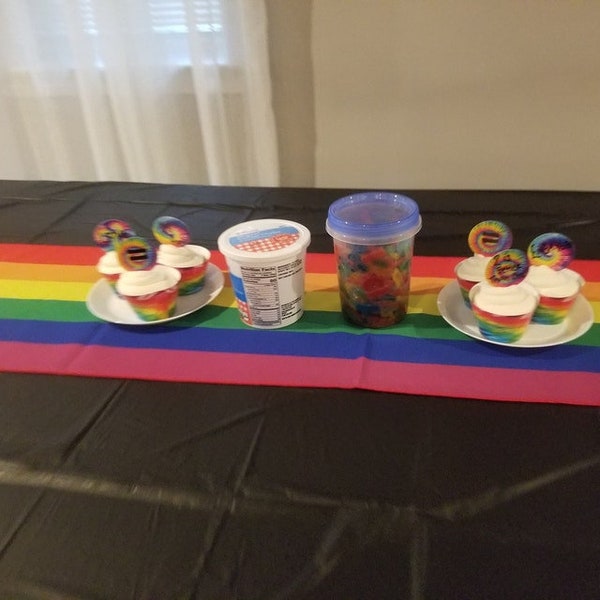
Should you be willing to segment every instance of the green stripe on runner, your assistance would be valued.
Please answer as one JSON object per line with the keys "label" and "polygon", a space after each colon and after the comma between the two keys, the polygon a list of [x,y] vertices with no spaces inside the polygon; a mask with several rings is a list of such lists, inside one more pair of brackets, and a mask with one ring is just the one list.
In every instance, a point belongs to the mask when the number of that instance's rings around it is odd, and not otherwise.
{"label": "green stripe on runner", "polygon": [[[467,341],[471,338],[451,327],[441,316],[418,313],[408,314],[402,322],[392,327],[381,329],[366,329],[348,324],[340,313],[328,311],[306,311],[300,320],[286,327],[281,331],[291,331],[305,333],[324,334],[330,332],[338,332],[360,335],[368,334],[377,335],[397,335],[425,339],[435,339]],[[248,327],[240,322],[237,309],[220,307],[214,305],[210,305],[193,314],[172,323],[188,326],[201,325],[223,329],[243,329]],[[600,346],[600,324],[594,324],[588,333],[569,343],[585,346]]]}
{"label": "green stripe on runner", "polygon": [[84,322],[97,320],[88,310],[85,303],[76,301],[40,300],[34,300],[12,299],[0,298],[0,316],[4,319],[29,320],[55,321],[72,322]]}
{"label": "green stripe on runner", "polygon": [[[399,335],[424,339],[467,340],[469,337],[452,328],[441,316],[418,313],[408,314],[402,322],[392,327],[381,329],[365,329],[348,324],[340,313],[328,311],[306,311],[301,319],[283,330],[305,333],[322,334],[329,332],[340,332],[358,335],[370,334],[375,335]],[[0,319],[13,319],[64,322],[79,322],[102,321],[91,314],[83,302],[50,300],[0,299]],[[245,329],[249,327],[241,322],[237,308],[231,308],[214,305],[208,305],[193,313],[169,322],[169,326],[186,327],[198,327],[224,329]],[[600,324],[595,323],[587,333],[569,343],[584,346],[600,347]]]}

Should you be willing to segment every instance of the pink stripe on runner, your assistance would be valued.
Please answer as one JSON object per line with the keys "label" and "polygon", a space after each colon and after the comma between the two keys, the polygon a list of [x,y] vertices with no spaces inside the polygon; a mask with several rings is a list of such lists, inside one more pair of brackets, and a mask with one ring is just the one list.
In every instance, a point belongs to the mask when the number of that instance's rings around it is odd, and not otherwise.
{"label": "pink stripe on runner", "polygon": [[0,371],[25,372],[134,379],[212,383],[306,387],[358,387],[361,359],[321,359],[317,358],[206,352],[89,346],[74,344],[36,344],[24,342],[0,342]]}
{"label": "pink stripe on runner", "polygon": [[[381,391],[401,391],[396,388],[402,387],[402,393],[444,396],[473,399],[526,402],[556,403],[582,405],[600,406],[600,373],[565,371],[544,371],[449,365],[387,362],[368,360],[361,387]],[[398,378],[406,377],[402,384],[398,384]]]}
{"label": "pink stripe on runner", "polygon": [[577,372],[556,372],[408,363],[395,363],[362,359],[341,359],[239,354],[143,349],[113,348],[72,344],[50,345],[9,342],[0,342],[0,370],[57,374],[154,380],[231,384],[339,388],[360,388],[388,392],[444,396],[472,399],[556,403],[600,406],[600,374]]}

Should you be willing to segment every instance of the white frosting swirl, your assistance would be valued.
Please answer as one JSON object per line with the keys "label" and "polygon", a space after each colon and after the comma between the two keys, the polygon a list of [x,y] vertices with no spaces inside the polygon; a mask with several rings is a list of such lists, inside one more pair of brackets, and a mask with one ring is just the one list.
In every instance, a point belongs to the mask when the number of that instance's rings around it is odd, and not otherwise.
{"label": "white frosting swirl", "polygon": [[577,294],[584,283],[582,277],[577,273],[569,269],[565,269],[557,271],[546,265],[531,265],[525,281],[537,289],[541,295],[554,298],[565,298]]}
{"label": "white frosting swirl", "polygon": [[118,258],[117,252],[113,250],[107,252],[102,256],[98,262],[96,267],[98,271],[102,274],[109,275],[113,275],[118,274],[123,272],[124,270],[119,261]]}
{"label": "white frosting swirl", "polygon": [[485,270],[490,258],[479,254],[473,256],[465,259],[458,263],[455,269],[455,273],[458,277],[467,281],[472,281],[476,282],[483,281],[485,277]]}
{"label": "white frosting swirl", "polygon": [[170,244],[161,244],[158,249],[157,262],[160,264],[177,268],[184,268],[200,265],[210,257],[210,252],[206,249],[200,246],[191,245],[177,246]]}
{"label": "white frosting swirl", "polygon": [[511,286],[503,287],[492,286],[486,282],[481,282],[472,288],[470,295],[472,303],[482,310],[494,314],[504,316],[515,316],[529,313],[534,311],[539,301],[539,296],[536,290],[527,283],[523,283]]}
{"label": "white frosting swirl", "polygon": [[178,283],[181,276],[179,272],[175,269],[161,265],[157,265],[149,270],[126,271],[121,274],[117,282],[116,287],[117,291],[124,296],[139,296],[158,292],[169,288]]}

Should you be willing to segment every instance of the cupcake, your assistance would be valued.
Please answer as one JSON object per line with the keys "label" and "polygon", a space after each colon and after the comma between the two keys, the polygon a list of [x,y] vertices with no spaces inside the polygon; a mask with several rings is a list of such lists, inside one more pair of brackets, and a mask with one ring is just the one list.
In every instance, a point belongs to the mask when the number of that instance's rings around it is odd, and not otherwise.
{"label": "cupcake", "polygon": [[175,311],[178,292],[178,284],[181,276],[178,270],[170,267],[156,264],[156,251],[147,241],[139,237],[132,237],[121,241],[118,245],[117,253],[124,271],[120,276],[116,284],[116,290],[123,299],[127,301],[139,318],[148,322],[166,319],[172,316]]}
{"label": "cupcake", "polygon": [[178,288],[179,295],[189,295],[201,290],[204,285],[207,267],[211,254],[209,250],[201,246],[189,244],[190,236],[189,231],[185,223],[173,217],[165,216],[155,220],[152,227],[154,236],[159,243],[157,262],[162,265],[176,268],[181,276]]}
{"label": "cupcake", "polygon": [[460,289],[461,295],[467,307],[470,307],[469,293],[473,286],[485,279],[485,270],[490,259],[489,257],[481,255],[474,255],[463,260],[456,265],[454,272]]}
{"label": "cupcake", "polygon": [[487,220],[479,223],[471,229],[468,238],[468,245],[474,254],[458,263],[455,268],[455,276],[459,285],[462,297],[466,305],[470,307],[469,293],[472,287],[485,279],[485,271],[492,256],[502,250],[510,248],[512,241],[512,234],[508,226],[499,221]]}
{"label": "cupcake", "polygon": [[562,324],[572,308],[585,281],[577,272],[567,268],[574,257],[575,252],[573,243],[568,237],[558,233],[545,233],[535,238],[528,247],[528,255],[530,266],[526,281],[536,289],[540,295],[540,300],[533,317],[533,322],[548,325]]}
{"label": "cupcake", "polygon": [[485,280],[472,287],[469,294],[471,306],[481,334],[485,338],[491,341],[503,343],[514,343],[522,337],[530,323],[539,300],[539,294],[533,287],[524,281],[528,271],[528,263],[525,253],[516,249],[509,249],[500,252],[492,257],[486,269]]}
{"label": "cupcake", "polygon": [[93,229],[93,238],[95,243],[105,252],[98,261],[96,267],[98,271],[109,284],[112,289],[116,291],[116,283],[120,275],[124,270],[119,260],[115,247],[119,240],[137,235],[125,221],[114,219],[110,219],[100,223]]}
{"label": "cupcake", "polygon": [[97,270],[109,284],[114,291],[116,291],[116,284],[120,275],[125,271],[118,260],[117,251],[111,250],[102,255],[96,266]]}

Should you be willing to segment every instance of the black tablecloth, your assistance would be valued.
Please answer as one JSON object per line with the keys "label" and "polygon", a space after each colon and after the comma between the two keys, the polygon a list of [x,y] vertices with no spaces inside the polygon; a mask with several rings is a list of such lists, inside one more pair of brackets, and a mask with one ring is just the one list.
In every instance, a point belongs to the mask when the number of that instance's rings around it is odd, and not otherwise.
{"label": "black tablecloth", "polygon": [[[600,410],[586,407],[460,400],[350,390],[207,385],[1,373],[0,378],[0,598],[13,600],[242,599],[595,599],[600,598]],[[324,227],[329,202],[354,190],[246,188],[106,183],[12,182],[0,182],[0,243],[92,245],[92,227],[104,218],[123,218],[144,236],[155,217],[169,213],[187,222],[195,242],[215,250],[218,233],[243,220],[277,216],[301,222],[312,231],[311,252],[331,252],[331,241]],[[600,259],[600,193],[400,190],[419,202],[424,224],[415,244],[416,254],[467,256],[466,235],[474,223],[487,218],[502,219],[514,230],[515,246],[523,248],[541,231],[561,231],[575,240],[578,258]]]}

